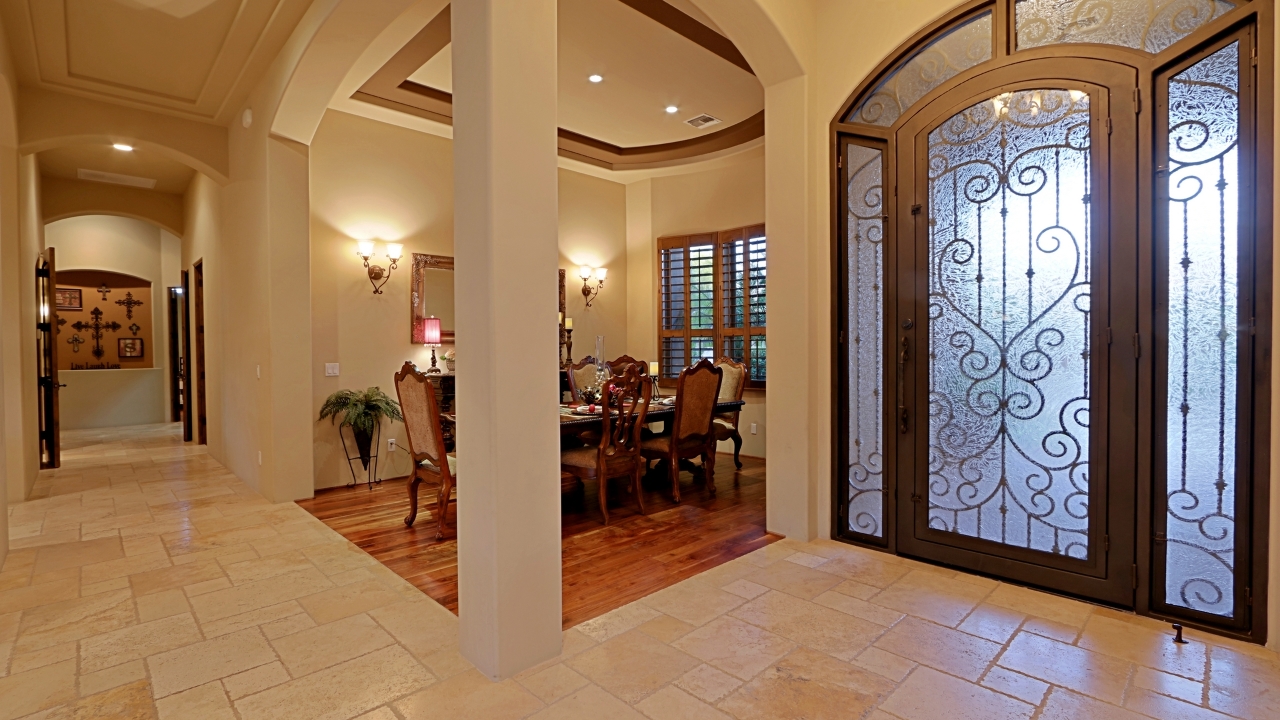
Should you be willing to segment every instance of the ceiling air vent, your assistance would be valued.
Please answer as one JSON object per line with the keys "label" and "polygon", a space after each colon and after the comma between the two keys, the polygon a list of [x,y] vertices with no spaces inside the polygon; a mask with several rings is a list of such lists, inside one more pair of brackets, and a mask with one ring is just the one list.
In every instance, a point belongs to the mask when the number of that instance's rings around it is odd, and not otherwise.
{"label": "ceiling air vent", "polygon": [[82,180],[153,189],[156,185],[157,181],[153,179],[127,175],[80,168],[76,176]]}
{"label": "ceiling air vent", "polygon": [[722,123],[722,120],[706,114],[702,114],[684,121],[689,125],[696,129],[700,129]]}

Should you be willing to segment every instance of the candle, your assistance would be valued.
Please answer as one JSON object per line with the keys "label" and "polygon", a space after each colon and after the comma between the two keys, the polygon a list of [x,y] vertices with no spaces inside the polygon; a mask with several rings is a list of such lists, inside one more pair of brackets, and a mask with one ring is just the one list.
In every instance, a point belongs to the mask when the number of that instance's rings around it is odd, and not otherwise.
{"label": "candle", "polygon": [[648,363],[649,369],[649,374],[653,377],[657,377],[659,373],[659,363],[656,361],[651,361]]}
{"label": "candle", "polygon": [[565,323],[564,322],[564,314],[565,313],[562,312],[558,313],[558,322],[561,324]]}
{"label": "candle", "polygon": [[573,330],[573,319],[570,317],[566,317],[564,321],[564,326],[566,330]]}

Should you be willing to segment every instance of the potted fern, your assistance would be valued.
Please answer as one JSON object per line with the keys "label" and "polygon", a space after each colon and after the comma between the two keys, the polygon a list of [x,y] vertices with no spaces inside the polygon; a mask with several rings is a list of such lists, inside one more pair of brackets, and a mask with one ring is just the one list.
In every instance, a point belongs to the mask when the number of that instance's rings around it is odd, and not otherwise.
{"label": "potted fern", "polygon": [[373,436],[383,419],[403,420],[398,403],[377,387],[371,387],[363,391],[349,390],[340,390],[330,395],[323,404],[319,416],[319,421],[328,418],[334,423],[338,423],[338,416],[342,415],[340,426],[351,426],[363,467],[367,470],[369,466]]}

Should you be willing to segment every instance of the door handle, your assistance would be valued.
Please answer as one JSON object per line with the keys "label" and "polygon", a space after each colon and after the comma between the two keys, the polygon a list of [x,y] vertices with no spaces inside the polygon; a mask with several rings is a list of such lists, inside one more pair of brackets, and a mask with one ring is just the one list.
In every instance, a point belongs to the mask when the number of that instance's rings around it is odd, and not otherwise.
{"label": "door handle", "polygon": [[897,376],[898,384],[898,421],[900,433],[905,434],[909,432],[909,411],[905,401],[905,367],[910,358],[910,347],[908,338],[904,335],[901,339]]}

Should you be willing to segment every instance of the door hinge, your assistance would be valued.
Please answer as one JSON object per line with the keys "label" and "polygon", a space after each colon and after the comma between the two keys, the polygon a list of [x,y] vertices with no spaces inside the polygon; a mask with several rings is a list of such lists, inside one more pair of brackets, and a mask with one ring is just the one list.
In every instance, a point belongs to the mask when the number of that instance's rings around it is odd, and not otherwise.
{"label": "door hinge", "polygon": [[1139,333],[1134,333],[1134,345],[1135,359],[1141,358],[1141,338]]}
{"label": "door hinge", "polygon": [[1161,531],[1159,531],[1154,534],[1154,538],[1155,542],[1159,543],[1163,543],[1166,541],[1167,537],[1165,533]]}
{"label": "door hinge", "polygon": [[1113,133],[1113,125],[1112,120],[1109,116],[1106,120],[1106,124],[1107,134],[1110,135]]}
{"label": "door hinge", "polygon": [[51,329],[51,323],[45,322],[37,322],[37,328],[38,332],[49,332]]}
{"label": "door hinge", "polygon": [[845,331],[841,330],[839,333],[839,343],[844,344],[845,340]]}
{"label": "door hinge", "polygon": [[919,215],[922,211],[922,204],[913,204],[911,207],[911,213],[914,217],[914,215]]}
{"label": "door hinge", "polygon": [[1141,88],[1134,88],[1133,92],[1134,114],[1140,114],[1142,109],[1142,95]]}
{"label": "door hinge", "polygon": [[1106,344],[1111,345],[1113,341],[1112,332],[1112,328],[1107,326],[1106,331]]}
{"label": "door hinge", "polygon": [[1259,61],[1258,50],[1256,44],[1251,51],[1251,65],[1255,67],[1258,66]]}
{"label": "door hinge", "polygon": [[1135,564],[1131,566],[1131,582],[1132,588],[1136,590],[1138,587],[1138,566]]}
{"label": "door hinge", "polygon": [[1104,535],[1103,542],[1103,547],[1104,553],[1109,553],[1110,548],[1109,535]]}
{"label": "door hinge", "polygon": [[917,503],[922,502],[923,499],[921,495],[914,493],[910,496],[911,501]]}
{"label": "door hinge", "polygon": [[1256,336],[1256,317],[1251,315],[1250,322],[1250,336]]}
{"label": "door hinge", "polygon": [[843,166],[843,158],[844,157],[840,156],[837,163],[838,168],[842,168]]}
{"label": "door hinge", "polygon": [[43,267],[38,267],[36,270],[36,276],[39,278],[49,278],[49,271],[47,266]]}

